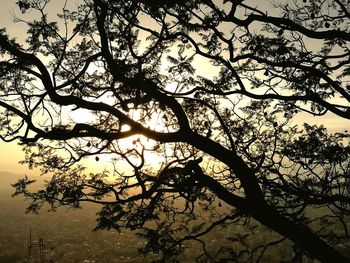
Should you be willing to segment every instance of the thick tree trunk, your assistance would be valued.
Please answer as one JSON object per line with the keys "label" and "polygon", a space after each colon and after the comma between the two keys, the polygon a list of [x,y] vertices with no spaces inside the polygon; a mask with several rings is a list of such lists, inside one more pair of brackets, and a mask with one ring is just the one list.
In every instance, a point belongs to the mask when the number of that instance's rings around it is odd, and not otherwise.
{"label": "thick tree trunk", "polygon": [[309,254],[310,256],[319,260],[322,262],[341,263],[350,263],[350,259],[346,257],[332,247],[315,234],[308,228],[283,216],[274,208],[268,205],[263,200],[258,202],[254,201],[248,202],[245,198],[237,196],[230,192],[212,177],[202,174],[200,180],[223,201],[230,205],[240,209],[267,227],[294,242],[299,247]]}
{"label": "thick tree trunk", "polygon": [[273,207],[266,206],[260,208],[256,207],[252,207],[250,210],[250,215],[255,219],[264,225],[273,230],[286,237],[295,243],[299,247],[308,253],[313,257],[323,262],[338,263],[345,263],[350,262],[350,258],[346,257],[332,247],[315,234],[309,229],[285,217],[276,211]]}
{"label": "thick tree trunk", "polygon": [[275,208],[268,205],[264,199],[264,197],[255,174],[247,165],[236,153],[225,148],[213,141],[209,139],[193,133],[185,137],[187,142],[216,158],[230,167],[235,174],[240,180],[245,191],[246,197],[241,197],[237,196],[229,191],[214,179],[203,174],[200,180],[221,199],[228,204],[240,209],[258,221],[272,230],[291,240],[299,247],[308,253],[313,257],[323,262],[338,263],[350,263],[350,258],[346,257],[332,247],[315,234],[309,229],[287,218],[278,212]]}

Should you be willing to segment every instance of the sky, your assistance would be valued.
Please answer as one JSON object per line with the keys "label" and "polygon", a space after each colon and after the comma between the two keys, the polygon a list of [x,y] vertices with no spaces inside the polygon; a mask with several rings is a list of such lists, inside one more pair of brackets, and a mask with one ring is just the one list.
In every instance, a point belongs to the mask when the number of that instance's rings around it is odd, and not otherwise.
{"label": "sky", "polygon": [[[21,146],[17,145],[17,142],[5,143],[0,140],[0,171],[5,171],[12,172],[29,175],[34,173],[37,174],[38,170],[31,171],[24,165],[17,163],[24,158]],[[20,14],[19,10],[16,8],[14,0],[1,0],[0,17],[0,27],[6,27],[7,31],[11,36],[15,36],[19,39],[23,36],[22,32],[24,32],[25,28],[24,24],[20,23],[13,23],[13,14]],[[301,114],[300,117],[300,122],[308,122],[316,124],[324,124],[331,132],[342,131],[345,129],[350,129],[350,126],[348,121],[332,114],[327,114],[326,116],[315,118],[307,114]]]}
{"label": "sky", "polygon": [[[20,165],[18,162],[23,159],[23,155],[22,150],[20,146],[18,146],[16,142],[9,143],[5,143],[0,140],[0,171],[6,171],[20,173],[28,173],[30,172],[26,166]],[[16,24],[12,22],[12,17],[11,12],[18,12],[14,5],[15,1],[13,0],[1,0],[0,17],[0,28],[6,27],[9,32],[17,34],[17,32],[21,32],[23,29],[23,25],[16,23]]]}

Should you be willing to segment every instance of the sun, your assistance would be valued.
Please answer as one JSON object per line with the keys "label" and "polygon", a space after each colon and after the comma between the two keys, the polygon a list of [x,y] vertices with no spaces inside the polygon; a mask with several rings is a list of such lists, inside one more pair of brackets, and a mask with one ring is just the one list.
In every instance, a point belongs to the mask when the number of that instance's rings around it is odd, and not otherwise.
{"label": "sun", "polygon": [[[103,171],[107,171],[112,175],[117,170],[118,173],[131,173],[134,168],[140,166],[143,161],[144,165],[143,168],[159,169],[164,161],[166,152],[162,156],[156,151],[159,147],[159,143],[140,134],[136,134],[129,137],[113,141],[109,147],[105,151],[98,153],[99,147],[94,147],[89,144],[91,153],[96,152],[96,154],[84,157],[79,162],[80,165],[85,166],[88,173],[98,173]],[[78,123],[95,124],[100,121],[94,113],[90,111],[82,109],[78,109],[69,112],[68,117],[71,123]],[[164,130],[164,121],[159,113],[153,113],[145,125],[150,129],[160,131]],[[126,113],[136,121],[140,121],[142,114],[142,110],[135,110],[131,112]],[[120,127],[122,132],[128,131],[131,127],[125,124]],[[86,138],[86,142],[90,139]],[[123,162],[119,160],[123,158]],[[161,146],[166,148],[166,145]],[[127,156],[127,162],[125,159]]]}

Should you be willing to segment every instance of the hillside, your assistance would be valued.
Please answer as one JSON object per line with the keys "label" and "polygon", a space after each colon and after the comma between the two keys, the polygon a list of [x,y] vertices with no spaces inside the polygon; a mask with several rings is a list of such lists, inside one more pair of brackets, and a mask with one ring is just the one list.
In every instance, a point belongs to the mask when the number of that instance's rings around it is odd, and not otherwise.
{"label": "hillside", "polygon": [[[17,173],[13,173],[5,171],[0,171],[0,196],[2,197],[6,196],[9,197],[14,191],[14,189],[11,185],[15,183],[20,179],[25,177],[27,175],[25,174]],[[44,176],[40,176],[28,175],[29,179],[36,180],[35,184],[33,184],[33,188],[34,188],[38,189],[41,185],[42,186],[46,178]]]}
{"label": "hillside", "polygon": [[[127,232],[118,233],[114,231],[107,231],[91,232],[95,225],[95,215],[98,207],[91,205],[86,205],[83,209],[75,210],[63,208],[59,209],[55,212],[49,212],[44,208],[37,214],[25,214],[25,209],[28,204],[22,197],[10,197],[14,189],[10,186],[23,176],[19,174],[4,172],[0,172],[0,263],[7,263],[26,262],[28,251],[29,230],[31,227],[33,241],[36,242],[40,238],[44,239],[45,248],[54,248],[53,258],[55,262],[63,263],[82,262],[85,260],[95,260],[96,263],[105,262],[151,262],[141,256],[138,256],[137,248],[141,246],[143,241],[139,240],[135,235]],[[45,178],[41,177],[29,177],[32,179],[37,179],[36,187],[43,183]],[[33,254],[37,253],[34,248]]]}

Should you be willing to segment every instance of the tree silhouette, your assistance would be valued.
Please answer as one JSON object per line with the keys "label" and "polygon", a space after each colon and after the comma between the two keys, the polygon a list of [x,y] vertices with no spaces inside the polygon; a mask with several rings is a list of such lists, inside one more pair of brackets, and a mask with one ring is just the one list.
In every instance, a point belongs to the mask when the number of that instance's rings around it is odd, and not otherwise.
{"label": "tree silhouette", "polygon": [[[325,128],[307,124],[301,127],[294,124],[302,112],[322,116],[329,112],[350,120],[349,89],[350,60],[349,3],[344,0],[326,1],[308,0],[251,5],[249,1],[189,0],[185,1],[141,0],[119,1],[91,0],[81,1],[77,7],[71,7],[67,1],[57,17],[52,18],[49,0],[18,0],[17,4],[24,15],[30,13],[32,20],[15,18],[28,26],[26,42],[21,43],[1,29],[0,40],[1,55],[0,72],[1,139],[5,141],[19,140],[25,152],[25,163],[52,175],[45,188],[33,193],[26,188],[32,182],[26,177],[15,184],[16,192],[32,200],[29,211],[38,211],[46,202],[54,209],[59,206],[79,207],[82,202],[100,203],[96,229],[115,229],[128,228],[136,231],[148,241],[142,251],[160,253],[160,261],[173,262],[186,251],[186,244],[199,243],[201,250],[197,260],[201,262],[258,262],[270,247],[281,243],[294,248],[290,261],[302,261],[306,256],[325,262],[350,262],[339,248],[349,236],[348,229],[350,208],[349,179],[349,136],[347,132],[329,134]],[[218,228],[223,234],[231,225],[243,227],[240,233],[225,236],[231,245],[223,245],[214,252],[209,249],[205,237]],[[115,170],[88,174],[79,163],[83,158],[98,162],[102,156],[108,156],[115,165]],[[262,245],[251,241],[258,233],[254,226],[257,222],[276,232],[277,238],[269,238]],[[92,117],[78,119],[69,117],[72,111]]]}

